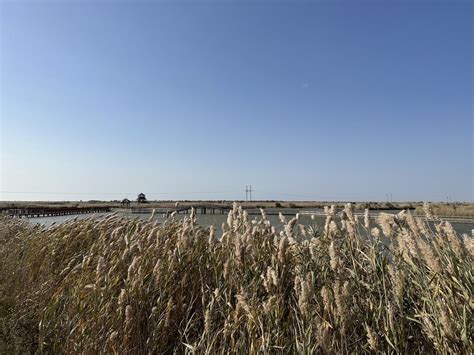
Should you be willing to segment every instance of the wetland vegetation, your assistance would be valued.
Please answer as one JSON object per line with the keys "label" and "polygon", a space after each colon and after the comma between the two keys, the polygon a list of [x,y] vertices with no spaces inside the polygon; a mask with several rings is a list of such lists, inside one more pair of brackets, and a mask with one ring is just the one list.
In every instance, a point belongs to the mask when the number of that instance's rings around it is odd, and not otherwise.
{"label": "wetland vegetation", "polygon": [[[112,215],[102,219],[92,218],[73,220],[52,227],[34,226],[20,219],[2,217],[0,223],[0,352],[76,353],[80,352],[131,353],[193,352],[200,353],[257,352],[269,353],[414,352],[469,353],[473,346],[474,242],[471,235],[458,235],[447,221],[438,220],[432,229],[424,219],[405,211],[396,215],[380,214],[376,221],[355,215],[350,204],[339,211],[334,207],[325,209],[326,218],[323,226],[298,224],[298,216],[290,219],[280,216],[286,227],[278,232],[262,210],[261,216],[251,216],[236,204],[222,227],[223,235],[217,238],[213,227],[199,227],[194,213],[182,219],[171,217],[161,223]],[[434,213],[429,206],[425,206],[425,213]],[[360,234],[361,227],[370,233]],[[335,218],[341,212],[342,218]]]}

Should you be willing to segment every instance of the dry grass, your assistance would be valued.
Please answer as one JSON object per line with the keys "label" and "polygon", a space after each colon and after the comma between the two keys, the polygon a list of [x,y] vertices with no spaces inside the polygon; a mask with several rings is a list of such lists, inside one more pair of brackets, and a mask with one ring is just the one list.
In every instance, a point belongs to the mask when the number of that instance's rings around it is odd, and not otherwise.
{"label": "dry grass", "polygon": [[[379,216],[377,225],[360,225],[347,205],[342,221],[335,221],[335,209],[327,209],[327,224],[319,231],[313,226],[300,227],[295,219],[288,221],[284,232],[277,234],[265,217],[250,221],[246,213],[236,206],[229,214],[222,239],[217,240],[213,230],[199,227],[193,215],[183,221],[171,218],[161,225],[146,221],[125,219],[114,215],[102,220],[90,219],[73,221],[51,228],[33,227],[19,220],[4,218],[0,219],[0,353],[98,353],[149,353],[180,352],[215,353],[242,352],[285,353],[414,352],[469,353],[473,347],[473,311],[474,307],[473,238],[457,236],[448,223],[440,222],[432,232],[424,222],[407,213]],[[365,227],[371,230],[371,237],[363,237]],[[382,230],[391,241],[382,243]]]}
{"label": "dry grass", "polygon": [[[474,217],[474,203],[438,203],[436,204],[431,204],[431,209],[435,215],[448,217],[452,216],[467,217]],[[416,213],[423,214],[423,207],[419,205],[416,209]]]}

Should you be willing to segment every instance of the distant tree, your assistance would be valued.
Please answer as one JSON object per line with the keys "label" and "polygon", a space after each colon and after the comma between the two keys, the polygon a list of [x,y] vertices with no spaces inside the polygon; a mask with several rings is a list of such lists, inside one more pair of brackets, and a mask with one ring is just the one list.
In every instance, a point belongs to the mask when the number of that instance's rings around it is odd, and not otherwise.
{"label": "distant tree", "polygon": [[138,194],[137,198],[137,202],[140,203],[146,203],[147,201],[146,197],[144,193],[139,193],[141,194]]}

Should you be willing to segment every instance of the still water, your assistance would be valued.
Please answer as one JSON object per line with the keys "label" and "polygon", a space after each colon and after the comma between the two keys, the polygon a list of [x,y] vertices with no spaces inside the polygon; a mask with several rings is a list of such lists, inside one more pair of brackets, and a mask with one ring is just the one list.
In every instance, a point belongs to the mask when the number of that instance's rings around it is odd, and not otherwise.
{"label": "still water", "polygon": [[[31,223],[49,226],[62,223],[75,218],[79,219],[90,218],[100,218],[106,216],[111,213],[101,213],[103,214],[86,215],[88,214],[49,217],[33,218],[28,219]],[[227,214],[197,214],[198,223],[205,227],[213,225],[216,227],[218,236],[220,231],[222,223],[226,223],[227,219]],[[293,217],[296,213],[306,211],[303,209],[296,210],[288,209],[267,209],[267,218],[277,230],[283,230],[283,225],[279,219],[278,212],[281,212],[286,215],[287,220]],[[299,223],[303,225],[317,227],[321,230],[324,229],[325,217],[318,215],[312,220],[310,214],[300,214]],[[474,223],[466,223],[452,222],[453,227],[457,232],[461,234],[465,233],[469,235],[474,228]],[[146,220],[150,219],[150,214],[140,213],[116,212],[119,215],[129,218],[138,218]],[[152,219],[161,222],[166,218],[163,213],[157,213]],[[249,220],[261,218],[257,211],[250,211]],[[174,218],[184,218],[186,214],[177,214]],[[395,213],[399,211],[383,211]],[[311,211],[315,211],[313,208]]]}

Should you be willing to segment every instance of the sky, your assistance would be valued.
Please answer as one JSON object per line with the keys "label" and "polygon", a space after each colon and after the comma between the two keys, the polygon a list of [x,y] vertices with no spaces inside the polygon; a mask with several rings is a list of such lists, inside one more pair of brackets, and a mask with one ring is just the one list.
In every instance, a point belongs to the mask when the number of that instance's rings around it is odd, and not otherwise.
{"label": "sky", "polygon": [[1,1],[0,6],[0,200],[75,200],[135,198],[142,191],[151,199],[245,199],[245,185],[252,185],[254,199],[384,201],[388,196],[394,201],[474,201],[473,152],[473,4],[469,1],[126,1]]}

